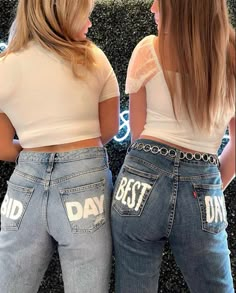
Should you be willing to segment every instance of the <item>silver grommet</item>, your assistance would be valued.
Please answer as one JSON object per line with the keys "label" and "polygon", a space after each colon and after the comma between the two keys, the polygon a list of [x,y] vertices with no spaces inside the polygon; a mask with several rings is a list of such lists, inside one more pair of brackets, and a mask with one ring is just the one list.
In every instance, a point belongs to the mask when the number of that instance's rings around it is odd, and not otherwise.
{"label": "silver grommet", "polygon": [[209,156],[208,158],[208,154],[204,154],[203,153],[202,158],[204,162],[208,162]]}
{"label": "silver grommet", "polygon": [[173,149],[170,149],[169,152],[169,156],[173,158],[177,156],[177,152]]}
{"label": "silver grommet", "polygon": [[144,144],[143,143],[139,143],[137,147],[138,150],[142,150],[144,146]]}
{"label": "silver grommet", "polygon": [[215,163],[215,159],[214,156],[210,155],[209,158],[209,162],[214,164]]}
{"label": "silver grommet", "polygon": [[156,154],[160,151],[159,147],[154,145],[153,147],[152,145],[151,152],[154,154]]}
{"label": "silver grommet", "polygon": [[180,154],[180,159],[184,159],[186,155],[185,153],[181,151]]}
{"label": "silver grommet", "polygon": [[201,154],[199,153],[195,153],[194,155],[194,159],[198,161],[201,160]]}
{"label": "silver grommet", "polygon": [[186,159],[189,160],[193,160],[194,157],[192,153],[186,153]]}
{"label": "silver grommet", "polygon": [[168,153],[168,149],[164,147],[163,147],[160,149],[160,153],[164,156],[166,156]]}
{"label": "silver grommet", "polygon": [[151,150],[151,145],[150,144],[146,144],[145,146],[144,144],[143,150],[146,152],[150,152]]}

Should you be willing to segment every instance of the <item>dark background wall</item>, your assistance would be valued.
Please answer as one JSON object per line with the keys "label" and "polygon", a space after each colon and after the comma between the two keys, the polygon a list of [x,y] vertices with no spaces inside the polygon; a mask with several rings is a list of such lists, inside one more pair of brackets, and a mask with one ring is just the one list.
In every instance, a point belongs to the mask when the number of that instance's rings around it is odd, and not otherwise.
{"label": "dark background wall", "polygon": [[[126,71],[129,59],[135,46],[144,36],[156,33],[153,17],[150,12],[151,0],[101,0],[97,2],[92,18],[93,26],[90,30],[89,37],[99,46],[104,50],[110,61],[117,75],[120,86],[121,94],[121,111],[128,109],[128,97],[124,92]],[[167,243],[163,256],[163,261],[161,271],[161,275],[159,292],[169,293],[167,292],[182,293],[189,292],[181,274],[175,262],[172,254]],[[227,229],[229,238],[229,244],[231,252],[231,256],[233,277],[236,285],[236,191],[236,178],[225,191],[229,225]],[[56,250],[40,288],[39,293],[64,293],[60,266]],[[124,158],[127,147],[131,141],[128,138],[120,144],[113,139],[107,146],[110,157],[110,164],[115,180]],[[6,41],[9,27],[14,15],[17,0],[0,0],[0,41]],[[4,162],[0,162],[0,204],[6,192],[6,182],[13,170],[15,164]],[[231,18],[232,25],[236,26],[236,2],[233,0],[227,0]],[[114,291],[114,275],[112,273],[110,293]],[[118,136],[120,137],[125,134],[126,128],[124,124]],[[219,153],[227,142],[224,138]],[[94,293],[97,293],[95,288]]]}

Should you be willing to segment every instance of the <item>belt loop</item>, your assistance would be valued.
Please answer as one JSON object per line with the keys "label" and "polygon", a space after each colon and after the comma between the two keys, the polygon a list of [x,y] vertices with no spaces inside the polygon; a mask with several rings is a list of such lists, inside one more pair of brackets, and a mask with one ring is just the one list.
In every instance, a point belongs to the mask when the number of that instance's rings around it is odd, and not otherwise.
{"label": "belt loop", "polygon": [[21,152],[19,152],[15,159],[15,166],[19,165],[18,164],[19,158]]}
{"label": "belt loop", "polygon": [[177,149],[176,150],[176,156],[174,162],[174,167],[179,167],[180,161],[181,151]]}
{"label": "belt loop", "polygon": [[108,169],[109,167],[110,169],[109,159],[108,152],[106,147],[103,147],[105,162],[105,163]]}
{"label": "belt loop", "polygon": [[128,147],[126,153],[127,154],[131,151],[132,147],[134,144],[135,143],[131,143]]}

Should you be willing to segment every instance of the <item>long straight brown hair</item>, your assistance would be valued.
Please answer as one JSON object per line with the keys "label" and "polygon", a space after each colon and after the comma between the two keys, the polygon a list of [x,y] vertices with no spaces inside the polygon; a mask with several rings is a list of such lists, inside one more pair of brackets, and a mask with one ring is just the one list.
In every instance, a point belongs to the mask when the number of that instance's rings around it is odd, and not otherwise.
{"label": "long straight brown hair", "polygon": [[11,53],[19,51],[23,48],[25,48],[29,41],[34,40],[39,43],[45,48],[59,55],[65,60],[70,62],[72,67],[73,72],[77,77],[81,77],[78,68],[78,64],[85,65],[88,69],[92,69],[94,62],[93,54],[91,49],[92,45],[91,41],[87,39],[82,41],[76,41],[75,38],[76,33],[85,25],[86,21],[92,10],[94,5],[94,0],[19,0],[15,19],[11,27],[9,37],[9,42],[7,48],[0,56],[6,56]]}
{"label": "long straight brown hair", "polygon": [[[161,25],[159,33],[159,49],[164,73],[167,84],[170,91],[174,110],[177,121],[178,119],[178,111],[176,111],[179,104],[183,105],[190,120],[194,128],[209,132],[219,125],[229,111],[233,113],[235,108],[235,80],[236,76],[235,57],[235,30],[230,26],[226,2],[225,0],[159,0],[159,7],[161,18]],[[166,34],[168,34],[169,43],[174,50],[173,55],[175,59],[180,77],[181,96],[177,94],[177,79],[167,71],[165,54],[166,50]]]}

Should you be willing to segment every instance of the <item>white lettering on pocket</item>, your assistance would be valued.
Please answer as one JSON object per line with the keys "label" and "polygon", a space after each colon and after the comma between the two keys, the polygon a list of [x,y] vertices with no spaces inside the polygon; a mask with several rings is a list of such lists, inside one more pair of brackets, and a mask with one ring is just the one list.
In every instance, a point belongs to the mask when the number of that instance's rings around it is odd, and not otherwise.
{"label": "white lettering on pocket", "polygon": [[16,220],[20,218],[23,212],[23,205],[20,201],[12,199],[8,195],[7,193],[1,207],[1,214],[6,217],[13,220]]}
{"label": "white lettering on pocket", "polygon": [[81,219],[85,219],[92,215],[96,216],[103,213],[104,211],[104,204],[103,206],[104,200],[104,195],[101,195],[98,199],[98,197],[87,198],[84,203],[84,205],[83,205],[78,201],[70,202],[66,202],[66,208],[69,221],[77,221]]}
{"label": "white lettering on pocket", "polygon": [[133,210],[138,211],[141,205],[144,196],[146,191],[151,190],[152,186],[146,183],[138,181],[136,181],[133,179],[129,179],[129,180],[125,177],[123,177],[118,188],[115,196],[116,200],[121,201],[122,205],[126,205],[131,209],[135,209]]}
{"label": "white lettering on pocket", "polygon": [[208,223],[212,223],[213,222],[217,223],[218,222],[227,221],[226,217],[226,213],[224,200],[224,196],[216,196],[212,197],[210,196],[206,196],[205,198],[206,210],[206,214],[207,218],[206,219]]}

